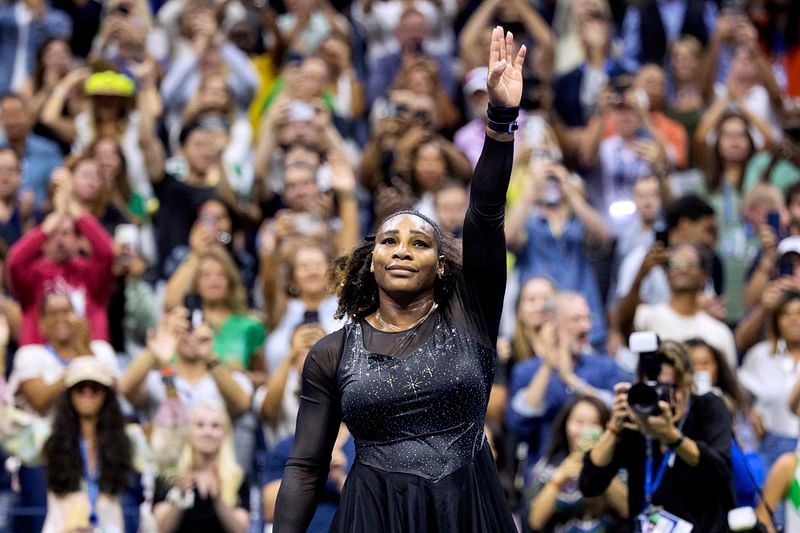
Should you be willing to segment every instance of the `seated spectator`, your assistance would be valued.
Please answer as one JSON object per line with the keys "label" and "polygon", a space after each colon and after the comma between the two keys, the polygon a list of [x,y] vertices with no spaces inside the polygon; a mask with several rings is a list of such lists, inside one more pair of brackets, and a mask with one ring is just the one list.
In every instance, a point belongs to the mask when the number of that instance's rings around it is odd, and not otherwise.
{"label": "seated spectator", "polygon": [[557,415],[547,450],[533,468],[530,490],[532,496],[527,517],[528,526],[535,531],[556,531],[560,528],[568,531],[575,528],[585,530],[607,530],[615,525],[618,517],[627,518],[629,510],[627,504],[627,488],[621,478],[617,477],[611,482],[603,495],[598,498],[584,498],[576,484],[583,466],[583,456],[596,442],[610,418],[609,408],[595,397],[576,395],[563,406]]}
{"label": "seated spectator", "polygon": [[34,60],[40,49],[49,38],[68,38],[72,30],[71,22],[64,12],[50,7],[46,3],[28,0],[21,0],[0,6],[0,33],[5,37],[0,44],[0,91],[0,95],[20,90],[34,71]]}
{"label": "seated spectator", "polygon": [[[68,171],[60,170],[53,176],[56,187],[54,203],[55,211],[48,216],[41,225],[32,229],[11,248],[8,259],[9,284],[16,295],[23,310],[23,317],[20,344],[40,343],[44,338],[37,328],[38,321],[37,317],[45,295],[55,289],[69,293],[78,316],[86,318],[90,322],[90,339],[109,340],[109,332],[106,311],[112,288],[113,276],[111,269],[113,261],[113,251],[111,239],[99,223],[91,215],[81,214],[76,204],[71,201],[71,176]],[[80,237],[85,237],[89,247],[89,255],[80,255]]]}
{"label": "seated spectator", "polygon": [[518,437],[529,442],[531,457],[538,458],[551,437],[554,417],[568,400],[573,391],[598,397],[610,405],[613,386],[624,378],[623,373],[613,360],[607,356],[591,354],[588,342],[591,325],[591,316],[585,298],[578,293],[561,293],[556,296],[554,320],[540,336],[540,351],[537,357],[528,359],[517,364],[511,375],[510,399],[506,413],[507,425]]}
{"label": "seated spectator", "polygon": [[[235,263],[221,245],[215,244],[197,255],[191,254],[168,283],[165,305],[168,310],[183,305],[188,295],[199,296],[204,320],[214,332],[214,352],[222,363],[237,371],[246,372],[255,387],[266,381],[266,363],[263,351],[266,332],[262,323],[249,312],[247,301],[247,292]],[[205,231],[204,227],[196,231]]]}
{"label": "seated spectator", "polygon": [[33,133],[32,129],[35,121],[29,102],[24,97],[11,93],[0,98],[0,124],[6,137],[0,141],[0,146],[11,148],[16,155],[21,167],[22,191],[30,191],[34,194],[35,206],[42,207],[48,198],[48,188],[52,171],[61,165],[63,156],[57,144],[50,140]]}
{"label": "seated spectator", "polygon": [[304,322],[296,327],[292,335],[290,353],[272,371],[266,384],[255,393],[254,405],[258,407],[267,448],[270,451],[280,440],[294,435],[296,419],[299,406],[302,369],[309,351],[314,344],[327,334],[317,322]]}
{"label": "seated spectator", "polygon": [[399,20],[395,33],[399,46],[399,51],[391,51],[376,59],[367,82],[367,101],[370,106],[380,97],[387,95],[403,66],[404,62],[413,60],[420,56],[434,61],[438,66],[437,70],[440,84],[445,93],[451,97],[455,97],[455,81],[452,66],[452,61],[446,56],[433,53],[428,55],[425,50],[425,43],[429,33],[428,21],[422,13],[413,8],[405,11],[400,15]]}
{"label": "seated spectator", "polygon": [[123,531],[125,526],[120,496],[128,488],[133,472],[133,446],[126,432],[124,420],[113,386],[114,376],[111,370],[95,357],[78,357],[68,364],[63,380],[64,392],[60,393],[55,411],[52,433],[44,445],[43,457],[47,475],[47,517],[42,531],[48,533],[99,528],[110,531]]}
{"label": "seated spectator", "polygon": [[270,332],[266,345],[267,369],[271,374],[290,353],[292,335],[296,327],[306,321],[318,322],[328,334],[342,327],[342,321],[334,319],[333,314],[338,306],[338,297],[329,293],[326,276],[330,261],[328,253],[318,245],[301,245],[287,255],[282,263],[273,265],[274,270],[267,272],[264,277],[265,285],[265,301],[268,314],[267,322]]}
{"label": "seated spectator", "polygon": [[797,443],[800,420],[790,409],[789,402],[790,393],[798,378],[797,365],[800,343],[800,293],[789,290],[781,294],[767,322],[768,328],[767,339],[755,345],[745,355],[737,375],[741,385],[754,396],[755,401],[753,409],[758,421],[754,424],[757,431],[761,433],[760,451],[769,469],[781,454],[794,451]]}
{"label": "seated spectator", "polygon": [[624,46],[623,57],[626,68],[632,72],[636,72],[641,64],[654,63],[661,65],[665,63],[670,45],[684,35],[690,35],[696,38],[705,46],[715,29],[717,5],[713,2],[708,0],[696,2],[688,0],[678,0],[672,3],[667,0],[647,0],[634,5],[627,6],[622,28]]}
{"label": "seated spectator", "polygon": [[707,256],[697,246],[686,243],[673,246],[669,254],[667,275],[670,293],[668,302],[653,304],[641,304],[637,307],[634,319],[634,331],[654,331],[663,340],[683,341],[693,337],[699,337],[722,352],[727,363],[733,368],[737,367],[738,359],[733,336],[729,328],[722,322],[714,318],[702,309],[700,296],[708,278],[710,263]]}
{"label": "seated spectator", "polygon": [[42,211],[34,205],[32,195],[20,195],[21,175],[20,162],[15,152],[10,148],[0,148],[0,237],[8,247],[16,243],[25,232],[31,229],[43,219]]}
{"label": "seated spectator", "polygon": [[517,268],[522,282],[531,277],[543,276],[552,280],[559,290],[578,291],[585,295],[590,307],[592,330],[589,340],[593,345],[603,345],[606,336],[605,316],[594,270],[584,251],[584,242],[586,238],[603,243],[608,241],[609,235],[601,217],[586,201],[580,179],[569,173],[563,165],[544,159],[533,159],[524,194],[511,208],[506,223],[505,230],[508,247],[517,254]]}
{"label": "seated spectator", "polygon": [[205,400],[196,404],[190,414],[188,441],[181,452],[176,475],[173,479],[162,478],[157,488],[153,513],[159,531],[168,533],[200,531],[217,533],[246,531],[249,523],[249,489],[244,472],[235,460],[230,420],[224,406]]}
{"label": "seated spectator", "polygon": [[688,195],[676,200],[665,209],[665,219],[667,238],[667,243],[655,242],[651,247],[643,246],[637,247],[623,259],[617,279],[616,296],[618,300],[616,308],[616,321],[624,336],[630,332],[636,308],[641,303],[653,304],[668,302],[670,293],[665,266],[668,260],[666,245],[675,246],[685,243],[701,243],[707,250],[714,246],[717,236],[715,212],[708,204],[696,195]]}
{"label": "seated spectator", "polygon": [[115,352],[108,343],[102,340],[89,340],[89,324],[77,314],[69,294],[55,291],[43,295],[38,316],[37,329],[42,336],[44,342],[40,344],[30,344],[22,347],[15,353],[12,377],[12,382],[17,389],[18,398],[30,412],[46,415],[52,414],[54,405],[64,390],[65,369],[73,359],[92,354],[108,367],[116,379],[119,373]]}

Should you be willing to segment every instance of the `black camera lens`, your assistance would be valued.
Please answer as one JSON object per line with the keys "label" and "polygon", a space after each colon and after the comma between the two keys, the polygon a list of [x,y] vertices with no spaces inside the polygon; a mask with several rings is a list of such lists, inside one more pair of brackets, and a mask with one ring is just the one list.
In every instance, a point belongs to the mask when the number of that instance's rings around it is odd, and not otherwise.
{"label": "black camera lens", "polygon": [[628,390],[628,402],[631,408],[637,416],[644,418],[657,415],[661,412],[658,406],[659,396],[655,387],[644,383],[636,383]]}

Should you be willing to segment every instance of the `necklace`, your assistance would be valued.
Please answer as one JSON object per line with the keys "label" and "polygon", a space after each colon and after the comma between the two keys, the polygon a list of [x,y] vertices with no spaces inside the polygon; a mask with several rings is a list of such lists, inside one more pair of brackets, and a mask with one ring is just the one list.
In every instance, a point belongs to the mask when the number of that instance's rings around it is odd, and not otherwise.
{"label": "necklace", "polygon": [[438,303],[433,302],[433,304],[426,314],[409,326],[405,328],[402,328],[392,324],[387,323],[381,316],[380,309],[376,312],[375,317],[382,327],[391,331],[406,331],[412,329],[418,325],[426,320],[433,312],[438,306]]}

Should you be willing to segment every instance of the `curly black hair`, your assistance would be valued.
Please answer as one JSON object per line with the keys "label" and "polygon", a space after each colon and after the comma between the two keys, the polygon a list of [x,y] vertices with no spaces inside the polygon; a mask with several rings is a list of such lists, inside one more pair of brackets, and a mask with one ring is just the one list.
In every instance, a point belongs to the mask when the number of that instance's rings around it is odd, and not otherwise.
{"label": "curly black hair", "polygon": [[[341,256],[333,261],[328,274],[331,290],[337,294],[339,301],[335,318],[340,319],[344,317],[359,319],[366,317],[378,309],[378,286],[374,275],[370,270],[372,252],[375,246],[375,235],[365,238],[349,255]],[[456,244],[453,237],[441,231],[436,223],[423,215],[409,210],[405,210],[388,216],[378,226],[378,230],[388,219],[401,214],[412,214],[421,218],[430,224],[434,230],[439,255],[444,257],[444,266],[442,275],[435,278],[434,285],[434,302],[440,305],[445,304],[452,294],[461,273],[461,258],[460,249]]]}
{"label": "curly black hair", "polygon": [[[83,473],[80,445],[80,422],[78,414],[72,406],[69,388],[59,398],[56,406],[52,434],[44,444],[43,455],[47,471],[47,488],[56,494],[61,495],[80,490]],[[99,484],[101,492],[112,495],[119,495],[127,488],[133,471],[132,445],[125,431],[125,422],[115,393],[111,388],[106,388],[105,400],[97,418],[97,447],[101,469]]]}

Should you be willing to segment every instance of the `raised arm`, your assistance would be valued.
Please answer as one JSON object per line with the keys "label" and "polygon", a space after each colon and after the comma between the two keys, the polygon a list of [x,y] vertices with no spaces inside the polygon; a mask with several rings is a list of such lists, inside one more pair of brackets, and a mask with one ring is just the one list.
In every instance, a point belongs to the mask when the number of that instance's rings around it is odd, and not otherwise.
{"label": "raised arm", "polygon": [[[471,184],[470,203],[465,217],[463,247],[463,275],[466,286],[475,293],[480,314],[484,317],[485,329],[493,339],[496,335],[501,312],[506,278],[504,222],[507,189],[509,184],[513,160],[513,131],[506,133],[487,128],[483,151],[477,164]],[[490,73],[487,83],[490,98],[489,122],[510,125],[516,118],[522,91],[522,72],[526,51],[524,45],[512,59],[513,36],[498,27],[493,30],[489,62]]]}

